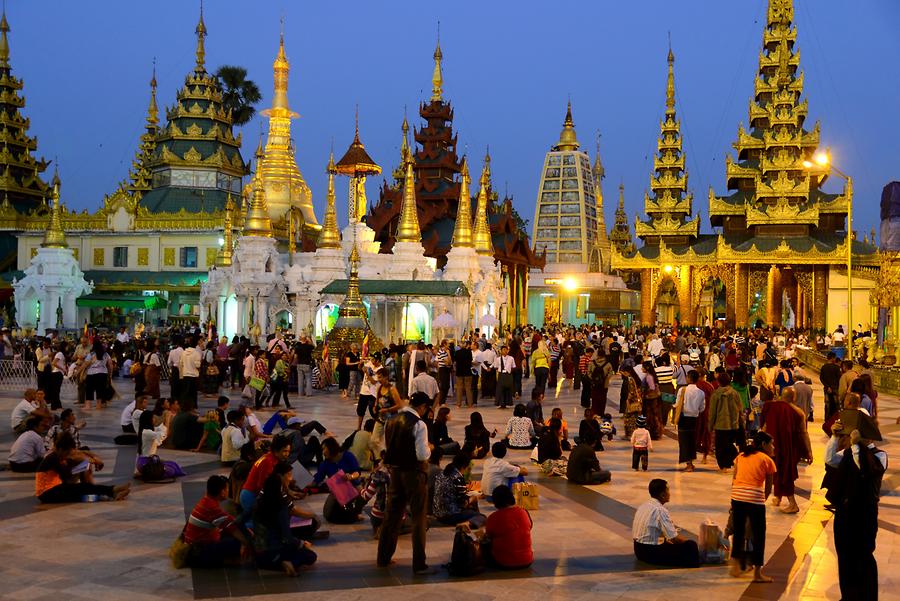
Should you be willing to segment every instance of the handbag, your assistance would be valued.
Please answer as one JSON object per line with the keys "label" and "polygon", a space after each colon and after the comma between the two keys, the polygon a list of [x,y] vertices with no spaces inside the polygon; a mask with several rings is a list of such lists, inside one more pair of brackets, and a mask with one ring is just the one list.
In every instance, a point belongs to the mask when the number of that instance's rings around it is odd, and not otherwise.
{"label": "handbag", "polygon": [[480,543],[467,533],[460,528],[457,528],[455,533],[450,562],[447,567],[451,576],[459,576],[463,577],[478,574],[484,570],[485,564],[481,549]]}
{"label": "handbag", "polygon": [[266,384],[265,380],[261,378],[253,376],[249,382],[249,386],[255,390],[261,392],[265,388]]}
{"label": "handbag", "polygon": [[243,387],[241,394],[241,397],[245,399],[251,399],[254,397],[253,390],[255,390],[248,384]]}
{"label": "handbag", "polygon": [[208,363],[206,370],[206,374],[208,377],[220,375],[218,374],[220,373],[218,368],[214,363],[210,363],[209,365]]}
{"label": "handbag", "polygon": [[539,510],[539,497],[536,484],[527,482],[513,484],[513,493],[515,500],[516,506],[528,510]]}
{"label": "handbag", "polygon": [[334,496],[336,500],[340,505],[345,506],[355,499],[359,496],[359,492],[353,484],[349,480],[343,470],[338,470],[338,472],[326,480],[326,484],[329,490]]}

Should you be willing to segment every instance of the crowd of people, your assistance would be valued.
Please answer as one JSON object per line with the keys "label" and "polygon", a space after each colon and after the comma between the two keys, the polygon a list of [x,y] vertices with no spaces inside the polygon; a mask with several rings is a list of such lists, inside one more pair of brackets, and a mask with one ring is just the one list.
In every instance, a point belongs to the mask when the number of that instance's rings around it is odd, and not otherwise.
{"label": "crowd of people", "polygon": [[[802,332],[760,330],[726,332],[707,328],[632,329],[585,327],[518,328],[489,336],[476,330],[460,341],[389,345],[381,351],[364,354],[355,344],[329,362],[306,335],[290,341],[278,333],[259,346],[240,336],[230,340],[199,332],[172,333],[163,339],[132,339],[124,329],[114,339],[44,340],[32,345],[39,389],[27,391],[11,416],[16,439],[8,461],[15,472],[36,471],[36,496],[44,502],[126,498],[131,488],[96,486],[92,476],[104,463],[79,442],[80,424],[71,407],[61,411],[60,387],[69,378],[77,391],[75,409],[103,411],[114,397],[133,397],[122,411],[120,444],[137,445],[136,477],[177,478],[185,473],[176,462],[158,458],[162,448],[217,453],[228,477],[212,476],[181,537],[193,566],[249,561],[292,574],[317,560],[310,541],[327,534],[304,500],[315,493],[325,493],[324,521],[343,525],[361,520],[366,506],[378,544],[377,565],[390,566],[399,535],[412,533],[414,572],[431,573],[424,554],[427,525],[449,525],[480,537],[494,565],[515,569],[531,562],[530,515],[514,512],[528,476],[563,477],[578,485],[609,483],[612,471],[601,466],[597,453],[618,437],[632,446],[631,469],[647,472],[666,428],[677,433],[678,460],[686,473],[706,467],[732,474],[730,534],[733,576],[752,566],[756,582],[769,581],[761,571],[765,542],[765,502],[788,514],[800,512],[794,489],[799,464],[813,461],[808,426],[817,415],[830,439],[826,483],[842,534],[838,553],[844,573],[849,545],[875,548],[871,524],[848,507],[877,507],[878,487],[887,459],[877,447],[877,393],[865,362],[840,361],[832,351],[819,375],[826,396],[815,406],[809,374],[800,364],[795,349],[811,344]],[[700,565],[698,545],[677,532],[667,513],[668,483],[656,478],[649,482],[650,501],[637,510],[634,523],[635,556],[649,563],[685,566]],[[357,426],[342,442],[320,422],[303,420],[292,407],[290,395],[311,396],[333,384],[355,409]],[[575,389],[584,411],[575,436],[555,403],[565,389]],[[487,429],[482,412],[490,407],[509,412],[505,428]],[[870,575],[876,567],[870,553],[852,559],[853,568]],[[459,432],[454,426],[453,406],[472,409]],[[618,407],[607,408],[613,382],[620,381]],[[852,479],[872,481],[863,500]],[[228,390],[240,390],[241,404],[233,410]],[[201,414],[199,404],[205,398],[217,406]],[[530,451],[518,461],[509,460],[515,450]],[[163,381],[169,381],[170,396],[160,394]]]}

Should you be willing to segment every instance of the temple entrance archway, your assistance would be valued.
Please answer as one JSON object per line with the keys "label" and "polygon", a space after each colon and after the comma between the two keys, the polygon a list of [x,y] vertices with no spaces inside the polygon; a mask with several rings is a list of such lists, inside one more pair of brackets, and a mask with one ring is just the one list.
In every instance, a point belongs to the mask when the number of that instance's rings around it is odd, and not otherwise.
{"label": "temple entrance archway", "polygon": [[656,315],[656,321],[660,324],[671,324],[680,319],[678,286],[674,278],[670,275],[664,274],[660,279],[656,289],[655,302],[654,308]]}

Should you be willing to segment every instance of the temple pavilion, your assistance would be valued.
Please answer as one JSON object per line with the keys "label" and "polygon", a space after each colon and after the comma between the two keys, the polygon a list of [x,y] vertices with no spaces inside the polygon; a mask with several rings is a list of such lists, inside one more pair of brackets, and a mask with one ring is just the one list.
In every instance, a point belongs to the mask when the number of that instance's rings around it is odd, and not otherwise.
{"label": "temple pavilion", "polygon": [[[726,194],[719,196],[709,189],[709,221],[717,233],[701,234],[689,187],[675,98],[674,53],[669,49],[665,106],[649,190],[644,199],[644,218],[637,218],[634,234],[644,243],[633,251],[623,245],[613,245],[612,268],[639,273],[641,294],[641,323],[710,324],[717,320],[740,328],[760,323],[832,330],[847,320],[848,213],[852,199],[852,184],[848,178],[838,194],[822,190],[829,174],[809,168],[819,147],[820,126],[805,128],[809,102],[802,97],[803,84],[792,0],[769,0],[757,75],[749,108],[749,130],[740,125],[734,145],[736,156],[726,155]],[[854,287],[854,322],[873,323],[867,290],[875,284],[868,266],[877,264],[876,247],[851,235]]]}

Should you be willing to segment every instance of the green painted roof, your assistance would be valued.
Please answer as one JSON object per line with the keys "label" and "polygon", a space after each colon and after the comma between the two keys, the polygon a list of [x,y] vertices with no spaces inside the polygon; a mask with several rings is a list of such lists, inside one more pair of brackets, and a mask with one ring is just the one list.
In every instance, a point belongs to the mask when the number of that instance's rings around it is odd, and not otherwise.
{"label": "green painted roof", "polygon": [[165,298],[157,295],[143,296],[125,296],[106,294],[90,294],[81,297],[76,300],[76,305],[81,307],[105,308],[110,307],[132,309],[158,309],[166,307],[168,303]]}
{"label": "green painted roof", "polygon": [[[171,187],[161,187],[149,191],[142,196],[140,203],[152,213],[167,212],[177,212],[183,208],[187,211],[192,213],[220,211],[224,210],[229,192],[219,189],[202,189],[203,197],[199,195],[200,190],[193,188]],[[232,197],[236,203],[240,200],[239,195],[232,193]]]}
{"label": "green painted roof", "polygon": [[[464,284],[458,281],[390,280],[359,280],[360,293],[364,295],[409,296],[468,296],[468,292]],[[334,280],[321,291],[322,294],[346,294],[348,286],[348,280]]]}
{"label": "green painted roof", "polygon": [[92,281],[97,285],[131,284],[136,283],[143,284],[148,290],[157,287],[198,287],[203,283],[207,281],[208,273],[204,271],[189,272],[173,271],[154,272],[148,271],[135,271],[125,270],[119,271],[89,270],[84,273],[85,280]]}

